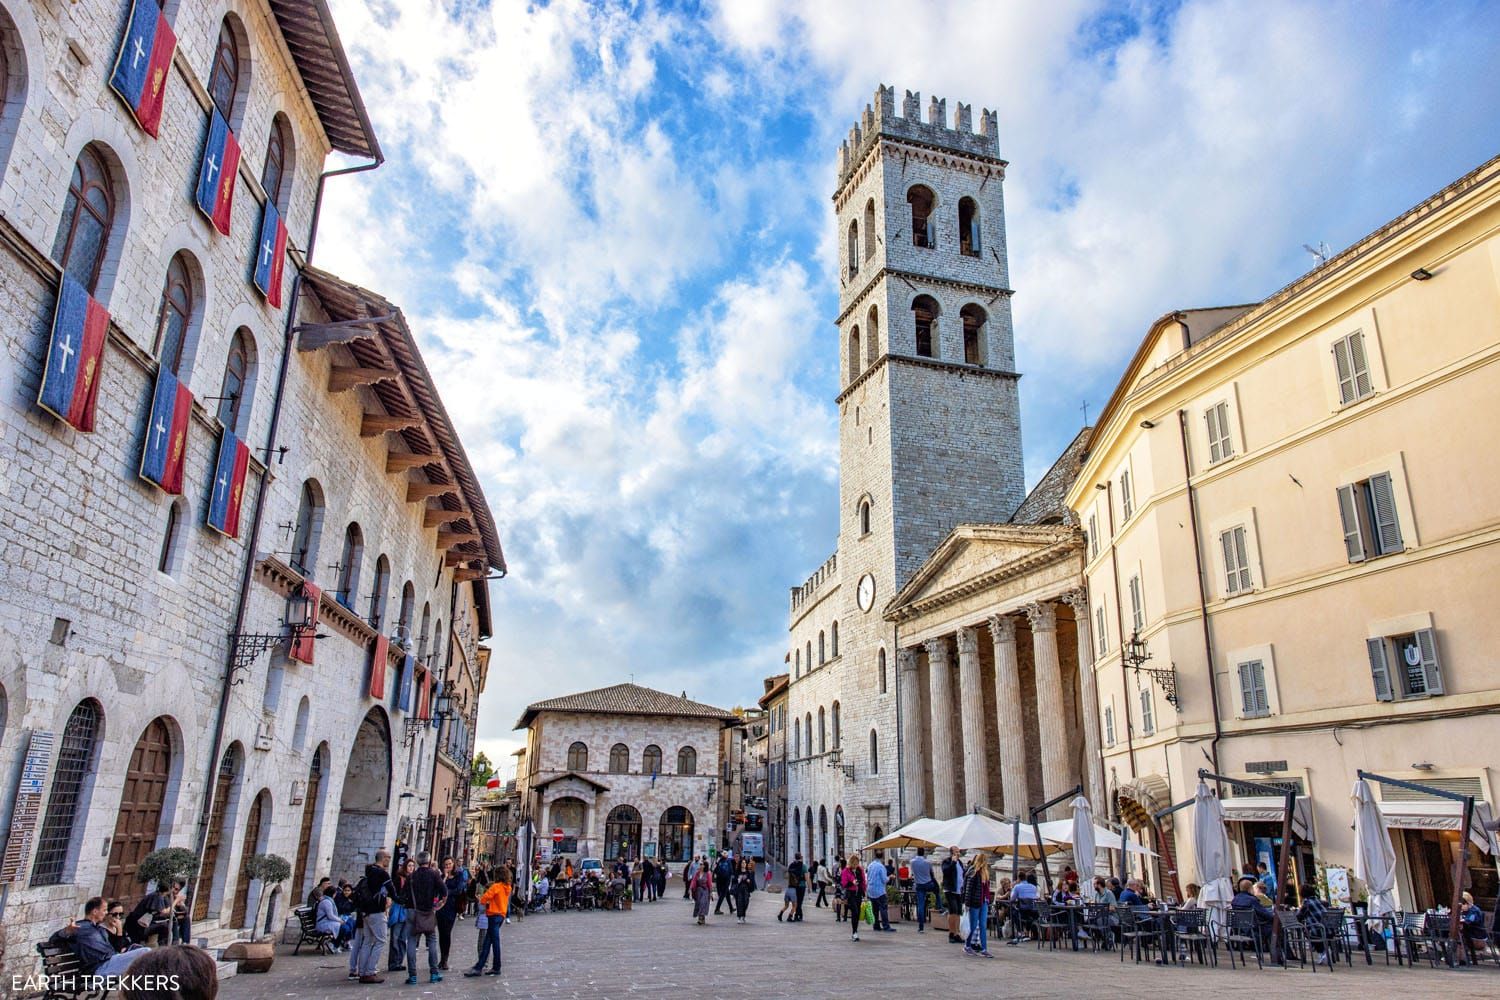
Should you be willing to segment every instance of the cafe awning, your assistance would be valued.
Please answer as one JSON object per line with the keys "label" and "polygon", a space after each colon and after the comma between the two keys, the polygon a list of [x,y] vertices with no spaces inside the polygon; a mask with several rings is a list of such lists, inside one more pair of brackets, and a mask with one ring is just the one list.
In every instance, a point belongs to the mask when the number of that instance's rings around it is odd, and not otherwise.
{"label": "cafe awning", "polygon": [[[1461,830],[1462,803],[1445,800],[1383,801],[1379,803],[1380,812],[1387,828],[1425,830]],[[1483,827],[1493,819],[1489,803],[1475,802],[1475,815],[1471,819],[1470,840],[1482,851],[1496,854],[1496,846],[1491,835]]]}
{"label": "cafe awning", "polygon": [[[1263,822],[1282,823],[1286,800],[1279,796],[1237,796],[1221,800],[1225,822]],[[1292,829],[1295,836],[1307,842],[1313,842],[1311,805],[1307,796],[1297,796],[1292,821]]]}

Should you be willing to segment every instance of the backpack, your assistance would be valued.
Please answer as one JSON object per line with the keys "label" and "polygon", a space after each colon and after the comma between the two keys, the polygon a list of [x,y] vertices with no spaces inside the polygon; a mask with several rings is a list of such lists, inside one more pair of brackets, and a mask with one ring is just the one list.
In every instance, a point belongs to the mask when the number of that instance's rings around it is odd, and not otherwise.
{"label": "backpack", "polygon": [[381,887],[372,888],[367,877],[362,877],[356,885],[352,895],[354,905],[357,911],[362,914],[371,914],[383,912],[384,902],[381,893]]}

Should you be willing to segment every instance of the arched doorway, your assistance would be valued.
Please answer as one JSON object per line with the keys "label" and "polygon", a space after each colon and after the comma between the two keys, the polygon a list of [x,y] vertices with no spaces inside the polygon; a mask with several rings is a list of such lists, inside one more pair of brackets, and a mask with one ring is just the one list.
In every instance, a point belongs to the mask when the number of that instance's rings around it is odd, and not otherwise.
{"label": "arched doorway", "polygon": [[226,827],[239,775],[241,755],[239,743],[234,743],[227,748],[221,760],[215,784],[210,822],[198,878],[194,889],[193,921],[203,921],[209,917],[211,899],[217,891],[218,863],[226,843]]}
{"label": "arched doorway", "polygon": [[111,840],[103,892],[106,897],[131,899],[138,895],[135,874],[141,862],[157,845],[172,767],[172,747],[171,730],[164,716],[152,721],[141,735],[132,752],[125,776],[114,834]]}
{"label": "arched doorway", "polygon": [[323,758],[327,744],[322,744],[313,753],[306,782],[297,854],[292,885],[295,899],[302,899],[309,888],[307,881],[307,866],[312,847],[315,823],[320,804],[320,795],[323,773]]}
{"label": "arched doorway", "polygon": [[268,789],[262,789],[256,796],[248,812],[241,852],[241,865],[231,917],[230,926],[236,928],[245,927],[247,922],[252,878],[248,870],[248,864],[253,857],[262,852],[264,842],[269,833],[271,816],[271,797]]}
{"label": "arched doorway", "polygon": [[826,862],[828,854],[828,817],[826,806],[819,806],[819,848],[816,857],[819,861]]}
{"label": "arched doorway", "polygon": [[685,807],[673,806],[664,811],[660,820],[659,837],[660,856],[662,860],[670,862],[686,862],[692,854],[694,839],[694,822],[692,814]]}
{"label": "arched doorway", "polygon": [[836,858],[847,858],[845,842],[845,820],[842,805],[835,807],[834,818],[836,853]]}
{"label": "arched doorway", "polygon": [[640,856],[642,821],[639,812],[631,805],[620,805],[611,810],[606,820],[604,854],[605,860],[637,860]]}
{"label": "arched doorway", "polygon": [[362,874],[366,864],[372,861],[376,851],[386,844],[392,766],[390,728],[383,708],[371,708],[360,724],[353,742],[342,786],[330,875],[356,880]]}

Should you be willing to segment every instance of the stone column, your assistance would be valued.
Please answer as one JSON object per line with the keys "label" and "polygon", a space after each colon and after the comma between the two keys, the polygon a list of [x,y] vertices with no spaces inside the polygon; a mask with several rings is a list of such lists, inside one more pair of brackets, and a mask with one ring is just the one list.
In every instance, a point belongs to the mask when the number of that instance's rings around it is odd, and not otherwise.
{"label": "stone column", "polygon": [[[1034,665],[1043,778],[1043,798],[1050,799],[1066,791],[1070,785],[1068,770],[1069,747],[1060,664],[1056,635],[1056,610],[1050,602],[1028,604],[1026,609],[1033,635]],[[1048,811],[1048,819],[1063,818],[1070,814],[1063,804]]]}
{"label": "stone column", "polygon": [[904,648],[897,651],[898,690],[900,699],[901,722],[900,729],[904,794],[902,823],[925,815],[926,804],[926,775],[930,757],[923,735],[919,681],[919,665],[916,648]]}
{"label": "stone column", "polygon": [[1101,756],[1100,716],[1087,591],[1081,587],[1068,591],[1062,599],[1073,608],[1075,621],[1080,685],[1079,690],[1084,728],[1086,788],[1087,795],[1097,815],[1105,811],[1105,797],[1103,771]]}
{"label": "stone column", "polygon": [[928,640],[924,643],[929,659],[929,707],[931,727],[934,814],[940,819],[948,819],[960,814],[960,805],[957,800],[954,758],[956,740],[952,706],[952,670],[948,640],[945,636]]}
{"label": "stone column", "polygon": [[988,807],[987,760],[985,749],[985,733],[981,666],[978,651],[978,634],[976,628],[960,628],[957,634],[957,643],[959,662],[959,694],[962,731],[964,791],[963,809],[967,812],[976,805]]}
{"label": "stone column", "polygon": [[1005,615],[991,615],[988,620],[994,652],[995,664],[998,739],[1001,761],[1003,804],[1002,810],[1008,814],[1025,816],[1030,803],[1025,733],[1020,690],[1016,641],[1016,623],[1013,617]]}

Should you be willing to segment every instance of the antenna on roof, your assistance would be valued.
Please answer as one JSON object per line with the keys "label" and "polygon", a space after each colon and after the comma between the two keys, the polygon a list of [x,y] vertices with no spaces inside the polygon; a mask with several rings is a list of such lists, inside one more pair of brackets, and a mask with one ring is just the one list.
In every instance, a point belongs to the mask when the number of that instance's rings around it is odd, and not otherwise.
{"label": "antenna on roof", "polygon": [[1332,253],[1331,249],[1327,243],[1320,240],[1316,247],[1306,243],[1302,244],[1303,249],[1313,256],[1316,262],[1315,266],[1321,266],[1331,259]]}

